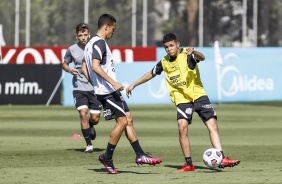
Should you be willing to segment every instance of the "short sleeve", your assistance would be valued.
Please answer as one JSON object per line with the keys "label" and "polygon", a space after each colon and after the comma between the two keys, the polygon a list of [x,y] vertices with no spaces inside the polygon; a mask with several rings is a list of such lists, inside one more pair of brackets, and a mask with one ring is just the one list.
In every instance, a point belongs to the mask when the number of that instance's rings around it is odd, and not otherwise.
{"label": "short sleeve", "polygon": [[102,61],[104,53],[106,52],[106,44],[104,40],[98,40],[93,46],[92,60],[93,59],[97,59],[101,61]]}
{"label": "short sleeve", "polygon": [[70,51],[70,48],[68,48],[68,49],[64,56],[64,61],[68,63],[71,63],[73,60],[73,58]]}
{"label": "short sleeve", "polygon": [[163,69],[161,61],[160,61],[153,67],[152,72],[152,74],[156,75],[160,75],[162,73]]}
{"label": "short sleeve", "polygon": [[189,69],[194,70],[196,66],[196,65],[199,61],[195,59],[193,53],[192,55],[188,55],[187,60]]}

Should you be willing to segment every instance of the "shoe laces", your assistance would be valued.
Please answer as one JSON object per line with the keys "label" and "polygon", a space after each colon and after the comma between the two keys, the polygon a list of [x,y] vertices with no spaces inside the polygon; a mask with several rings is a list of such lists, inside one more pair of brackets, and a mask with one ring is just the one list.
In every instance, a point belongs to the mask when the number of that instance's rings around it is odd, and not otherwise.
{"label": "shoe laces", "polygon": [[145,158],[154,158],[146,154],[141,154],[136,157],[140,159]]}

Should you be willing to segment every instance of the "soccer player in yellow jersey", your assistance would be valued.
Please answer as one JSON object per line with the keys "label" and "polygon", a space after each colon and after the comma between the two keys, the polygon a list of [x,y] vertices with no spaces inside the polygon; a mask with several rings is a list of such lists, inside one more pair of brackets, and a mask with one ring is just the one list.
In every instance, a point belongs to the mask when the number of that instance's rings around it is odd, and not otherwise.
{"label": "soccer player in yellow jersey", "polygon": [[188,136],[188,125],[192,123],[192,116],[194,112],[197,112],[209,131],[210,139],[212,146],[221,151],[223,158],[222,162],[219,167],[221,168],[228,167],[232,167],[239,164],[240,160],[232,160],[228,157],[225,157],[223,152],[218,129],[216,113],[203,87],[200,77],[200,75],[197,63],[205,59],[204,55],[200,52],[191,47],[180,49],[180,43],[172,32],[163,36],[163,45],[167,53],[154,67],[154,68],[132,84],[126,89],[126,93],[129,98],[133,89],[137,86],[148,81],[156,76],[161,74],[164,70],[167,86],[170,92],[170,98],[177,108],[177,119],[179,135],[179,140],[186,163],[184,166],[177,170],[177,172],[181,172],[194,171],[195,169],[191,157],[190,144]]}

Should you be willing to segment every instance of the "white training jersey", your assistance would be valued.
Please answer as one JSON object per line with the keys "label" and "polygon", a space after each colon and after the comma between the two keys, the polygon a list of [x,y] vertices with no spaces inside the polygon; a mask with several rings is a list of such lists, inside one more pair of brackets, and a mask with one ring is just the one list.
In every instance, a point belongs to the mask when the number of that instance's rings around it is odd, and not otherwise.
{"label": "white training jersey", "polygon": [[96,59],[100,60],[100,65],[104,72],[115,81],[117,81],[116,76],[113,59],[110,49],[105,40],[104,40],[97,35],[90,39],[90,40],[85,47],[84,52],[84,57],[92,84],[94,88],[95,94],[100,95],[110,94],[111,93],[115,91],[115,90],[111,84],[106,81],[98,75],[92,70],[92,59]]}

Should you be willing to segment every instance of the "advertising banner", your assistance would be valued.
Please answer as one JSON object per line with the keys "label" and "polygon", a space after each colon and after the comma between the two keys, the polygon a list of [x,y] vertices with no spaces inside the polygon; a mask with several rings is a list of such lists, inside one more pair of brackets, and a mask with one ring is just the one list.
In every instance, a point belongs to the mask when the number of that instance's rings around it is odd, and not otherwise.
{"label": "advertising banner", "polygon": [[24,47],[2,47],[2,58],[0,61],[0,104],[42,104],[46,105],[53,104],[61,104],[61,86],[60,82],[62,74],[62,67],[61,65],[63,56],[66,51],[66,47]]}
{"label": "advertising banner", "polygon": [[[221,61],[219,63],[215,48],[195,48],[205,55],[205,61],[199,63],[201,78],[205,89],[209,96],[211,101],[216,103],[223,102],[244,102],[269,101],[282,100],[282,75],[280,71],[282,67],[282,55],[281,48],[220,48]],[[159,59],[166,54],[163,48],[158,48],[157,59]]]}
{"label": "advertising banner", "polygon": [[[61,64],[68,47],[66,46],[57,46],[53,47],[47,46],[39,46],[35,47],[2,47],[2,60],[0,60],[0,64],[44,64],[48,65],[53,64]],[[156,62],[156,47],[124,47],[118,46],[120,47],[110,47],[115,61],[117,63],[126,62],[124,63],[141,62]]]}
{"label": "advertising banner", "polygon": [[50,100],[49,104],[61,104],[61,85],[56,89],[56,86],[58,83],[62,73],[61,65],[0,65],[0,105],[7,104],[46,104]]}
{"label": "advertising banner", "polygon": [[[282,100],[282,75],[280,71],[282,67],[282,55],[281,48],[220,48],[221,56],[222,61],[218,62],[216,56],[215,48],[195,48],[205,55],[205,60],[199,63],[200,72],[203,85],[210,99],[213,103],[230,102],[245,102],[268,101]],[[157,76],[151,80],[137,87],[133,91],[133,95],[128,99],[124,96],[129,104],[166,104],[171,103],[164,76],[162,72],[161,76]],[[166,53],[163,48],[157,48],[157,61],[150,63],[137,63],[129,64],[123,63],[116,65],[118,80],[126,86],[130,84],[152,69],[153,67]]]}
{"label": "advertising banner", "polygon": [[67,47],[60,46],[56,47],[46,47],[40,46],[42,47],[36,46],[38,47],[2,47],[2,55],[3,53],[2,59],[0,62],[0,64],[47,64],[45,65],[57,64],[57,65],[62,63],[63,57],[66,51]]}
{"label": "advertising banner", "polygon": [[[282,67],[282,53],[280,48],[216,48],[218,49],[212,48],[195,48],[205,55],[205,61],[199,63],[200,72],[203,85],[210,99],[213,103],[230,102],[246,102],[282,100],[282,75],[280,71]],[[171,103],[165,80],[163,73],[159,76],[157,76],[148,82],[137,87],[133,91],[133,95],[128,99],[123,90],[122,93],[128,104],[167,104]],[[115,66],[117,74],[118,81],[126,87],[135,81],[147,72],[151,70],[153,67],[166,53],[163,48],[157,48],[156,53],[156,60],[150,60],[146,62],[116,62]],[[65,88],[65,97],[69,96],[69,98],[65,98],[64,103],[66,105],[73,105],[73,102],[71,90],[71,76],[69,76],[64,78],[70,87]],[[220,55],[220,60],[217,59]],[[66,87],[65,82],[63,87]]]}
{"label": "advertising banner", "polygon": [[[282,55],[281,48],[220,48],[222,59],[222,64],[219,70],[219,80],[217,80],[215,68],[215,58],[213,48],[207,48],[202,51],[206,56],[206,61],[200,63],[202,79],[206,89],[212,101],[219,102],[218,96],[221,95],[221,102],[244,102],[269,101],[282,100],[282,74],[279,72],[282,67]],[[220,88],[217,89],[218,82],[220,82]]]}
{"label": "advertising banner", "polygon": [[[73,105],[72,90],[71,81],[73,76],[68,73],[64,72],[64,75],[61,75],[63,58],[67,50],[68,46],[47,46],[25,47],[22,46],[18,47],[12,47],[8,46],[1,49],[2,53],[0,61],[0,104],[60,104],[62,100],[65,105]],[[151,62],[155,62],[156,58],[156,47],[110,47],[116,63]],[[66,77],[63,82],[64,88],[64,99],[61,99],[61,83],[62,77]]]}

